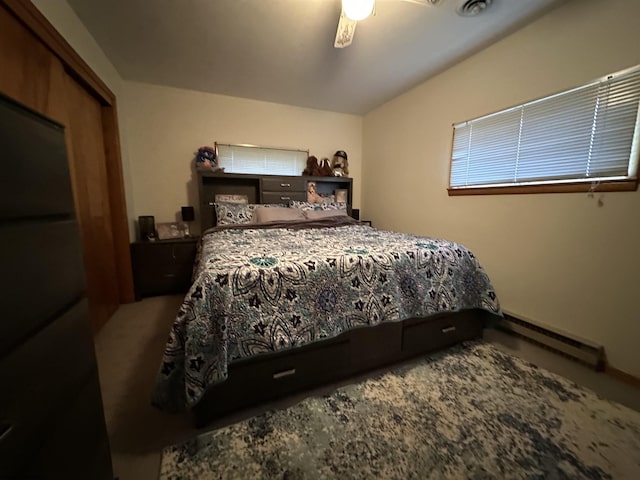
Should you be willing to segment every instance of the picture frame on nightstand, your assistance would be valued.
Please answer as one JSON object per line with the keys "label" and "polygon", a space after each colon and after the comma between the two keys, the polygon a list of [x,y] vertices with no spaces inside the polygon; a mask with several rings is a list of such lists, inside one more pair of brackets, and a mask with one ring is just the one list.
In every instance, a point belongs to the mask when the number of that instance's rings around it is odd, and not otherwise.
{"label": "picture frame on nightstand", "polygon": [[156,228],[158,235],[158,239],[162,240],[175,239],[183,238],[184,234],[178,223],[172,222],[166,223],[157,223]]}

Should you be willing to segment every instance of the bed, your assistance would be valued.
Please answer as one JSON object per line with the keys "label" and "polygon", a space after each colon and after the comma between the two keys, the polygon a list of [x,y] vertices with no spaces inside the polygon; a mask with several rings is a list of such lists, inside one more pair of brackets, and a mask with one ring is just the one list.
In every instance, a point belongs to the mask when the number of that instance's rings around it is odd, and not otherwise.
{"label": "bed", "polygon": [[266,215],[269,221],[222,225],[207,230],[200,240],[193,281],[170,332],[153,395],[153,404],[166,411],[192,411],[198,427],[230,411],[265,401],[480,336],[486,323],[500,313],[500,305],[488,277],[471,251],[451,241],[380,230],[362,224],[341,212],[294,214],[295,218],[273,219],[294,208],[283,208],[277,213]]}

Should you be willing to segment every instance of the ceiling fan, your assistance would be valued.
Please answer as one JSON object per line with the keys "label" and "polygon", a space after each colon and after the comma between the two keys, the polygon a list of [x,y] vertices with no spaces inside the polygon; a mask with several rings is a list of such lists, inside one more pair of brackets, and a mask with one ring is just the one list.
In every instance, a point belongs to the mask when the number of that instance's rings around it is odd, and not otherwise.
{"label": "ceiling fan", "polygon": [[[342,8],[338,24],[334,45],[335,48],[344,48],[348,46],[352,43],[356,26],[358,21],[363,20],[375,13],[375,4],[376,0],[342,0]],[[462,16],[474,16],[480,13],[488,7],[492,2],[492,0],[463,0],[456,12]],[[401,0],[409,3],[434,6],[443,2],[443,0]]]}

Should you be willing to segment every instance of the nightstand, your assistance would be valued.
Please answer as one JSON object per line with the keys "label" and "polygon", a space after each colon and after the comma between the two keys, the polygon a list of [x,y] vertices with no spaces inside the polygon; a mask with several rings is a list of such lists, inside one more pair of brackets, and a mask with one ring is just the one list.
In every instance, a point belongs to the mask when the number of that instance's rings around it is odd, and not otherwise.
{"label": "nightstand", "polygon": [[190,237],[179,239],[148,241],[138,241],[131,244],[131,253],[136,299],[138,300],[146,296],[161,295],[175,293],[185,293],[190,287],[192,274],[199,237]]}

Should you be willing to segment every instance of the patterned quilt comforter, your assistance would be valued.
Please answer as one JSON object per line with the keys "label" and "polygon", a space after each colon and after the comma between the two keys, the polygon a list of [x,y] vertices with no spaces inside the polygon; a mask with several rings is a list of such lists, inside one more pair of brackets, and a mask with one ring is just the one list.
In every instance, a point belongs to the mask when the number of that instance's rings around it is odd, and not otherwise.
{"label": "patterned quilt comforter", "polygon": [[180,411],[195,405],[208,387],[227,378],[227,366],[234,360],[295,347],[336,336],[349,329],[473,308],[499,313],[500,307],[491,283],[472,252],[461,245],[449,241],[379,230],[346,219],[341,221],[326,219],[306,226],[303,221],[294,228],[268,228],[253,225],[218,227],[203,236],[193,284],[180,309],[169,336],[153,396],[153,404],[167,411]]}

